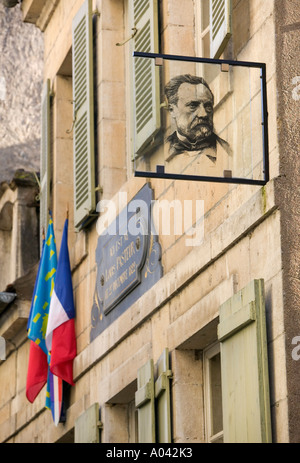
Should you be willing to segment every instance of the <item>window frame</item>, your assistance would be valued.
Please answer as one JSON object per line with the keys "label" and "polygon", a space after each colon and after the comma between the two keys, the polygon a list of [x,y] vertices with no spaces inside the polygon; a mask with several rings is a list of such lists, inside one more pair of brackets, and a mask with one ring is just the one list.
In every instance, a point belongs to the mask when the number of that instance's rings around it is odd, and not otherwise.
{"label": "window frame", "polygon": [[135,406],[135,399],[133,399],[127,404],[128,410],[127,408],[128,418],[128,443],[138,443],[138,411]]}
{"label": "window frame", "polygon": [[210,20],[207,26],[203,28],[203,2],[196,1],[195,4],[195,27],[197,32],[196,33],[196,50],[197,56],[200,56],[204,58],[210,58],[210,56],[204,56],[204,40],[207,35],[209,36],[209,45],[210,43]]}
{"label": "window frame", "polygon": [[[217,433],[213,434],[212,429],[213,425],[212,416],[212,404],[213,400],[211,386],[210,361],[219,354],[221,357],[220,343],[218,342],[203,350],[203,371],[204,401],[205,428],[205,437],[206,443],[216,443],[217,440],[221,439],[223,440],[224,430],[222,425],[222,431]],[[221,360],[220,362],[220,378],[221,376]]]}
{"label": "window frame", "polygon": [[73,125],[74,191],[74,226],[77,231],[86,228],[94,218],[94,213],[96,210],[96,165],[95,110],[95,104],[94,71],[96,63],[94,59],[93,16],[93,4],[92,0],[84,0],[80,8],[74,17],[72,23],[72,70],[74,117]]}
{"label": "window frame", "polygon": [[[208,13],[208,23],[207,27],[203,26],[204,13],[204,9],[203,7],[205,3],[200,0],[196,0],[195,5],[195,42],[196,52],[197,56],[205,58],[216,59],[221,58],[228,45],[229,40],[232,35],[232,17],[231,19],[232,13],[231,11],[232,7],[231,0],[224,0],[225,15],[228,22],[226,22],[227,34],[223,39],[222,44],[214,55],[212,55],[212,40],[211,33],[212,29],[211,20],[211,4],[212,0],[204,0],[209,2]],[[205,53],[205,49],[204,40],[208,37],[209,53]]]}
{"label": "window frame", "polygon": [[[138,19],[134,17],[136,13],[132,4],[133,0],[124,0],[125,24],[125,41],[117,45],[121,46],[127,44],[126,54],[128,58],[126,65],[126,76],[129,80],[130,91],[127,93],[127,103],[129,103],[130,113],[128,117],[129,123],[129,137],[130,141],[129,145],[130,153],[131,169],[135,159],[145,155],[149,156],[154,148],[161,129],[161,114],[160,101],[161,97],[160,90],[160,75],[157,66],[152,65],[152,106],[151,117],[148,118],[147,122],[140,120],[142,125],[139,134],[136,129],[137,107],[131,103],[137,100],[137,88],[136,84],[138,77],[136,65],[135,52],[142,44],[152,52],[158,53],[160,48],[160,33],[159,10],[159,4],[158,0],[151,0],[148,6]],[[145,24],[149,22],[151,26],[149,30],[150,34],[144,36],[145,30]],[[140,98],[143,93],[143,86],[140,87]],[[148,37],[149,43],[145,43],[145,37]],[[131,99],[128,100],[129,94]]]}

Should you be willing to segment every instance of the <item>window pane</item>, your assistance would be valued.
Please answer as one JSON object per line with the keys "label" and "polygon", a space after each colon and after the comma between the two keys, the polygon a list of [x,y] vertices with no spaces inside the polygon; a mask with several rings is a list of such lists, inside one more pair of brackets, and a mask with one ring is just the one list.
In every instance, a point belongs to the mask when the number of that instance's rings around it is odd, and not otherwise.
{"label": "window pane", "polygon": [[219,353],[210,359],[210,377],[211,399],[211,418],[212,422],[211,427],[211,432],[213,436],[223,430],[222,410],[222,401],[221,378],[221,372],[220,353]]}

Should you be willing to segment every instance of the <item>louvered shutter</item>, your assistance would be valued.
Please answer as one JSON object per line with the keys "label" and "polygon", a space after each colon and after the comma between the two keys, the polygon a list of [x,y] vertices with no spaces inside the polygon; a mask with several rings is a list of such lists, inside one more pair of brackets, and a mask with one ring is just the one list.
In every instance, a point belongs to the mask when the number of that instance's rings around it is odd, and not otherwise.
{"label": "louvered shutter", "polygon": [[79,227],[88,219],[90,215],[95,209],[95,169],[94,126],[94,102],[93,79],[93,35],[92,12],[92,0],[86,0],[73,20],[73,79],[74,119],[75,121],[74,128],[74,213],[75,227]]}
{"label": "louvered shutter", "polygon": [[43,87],[41,109],[41,126],[42,131],[41,136],[41,146],[40,169],[40,244],[40,248],[42,251],[42,232],[44,228],[45,235],[47,231],[49,213],[50,199],[50,181],[51,177],[50,166],[50,149],[51,145],[50,136],[51,127],[50,123],[50,81],[48,78]]}
{"label": "louvered shutter", "polygon": [[226,46],[231,35],[231,0],[211,0],[210,3],[210,51],[211,57],[216,59],[220,57],[224,50]]}
{"label": "louvered shutter", "polygon": [[153,360],[151,359],[142,367],[138,370],[137,385],[138,389],[135,395],[135,405],[138,410],[138,433],[139,443],[155,443],[155,408],[154,385],[154,371]]}
{"label": "louvered shutter", "polygon": [[218,329],[218,336],[221,343],[221,369],[224,443],[266,443],[271,442],[271,430],[268,367],[264,291],[264,285],[263,280],[254,280],[244,289],[235,295],[220,307],[220,323]]}
{"label": "louvered shutter", "polygon": [[158,443],[171,443],[171,410],[170,387],[170,379],[172,375],[169,365],[169,352],[166,348],[163,353],[159,359],[156,365],[155,396],[156,404],[157,426],[157,439]]}
{"label": "louvered shutter", "polygon": [[[151,141],[159,129],[161,124],[160,117],[160,94],[159,71],[153,59],[143,58],[134,58],[133,67],[135,102],[135,153],[140,154]],[[132,28],[137,28],[137,33],[134,38],[134,51],[146,53],[158,53],[159,49],[158,30],[158,5],[157,0],[130,0],[132,23],[131,21]]]}
{"label": "louvered shutter", "polygon": [[90,407],[80,416],[76,419],[75,424],[75,437],[74,439],[76,444],[82,443],[83,444],[100,443],[100,429],[102,425],[99,419],[99,404],[95,403]]}

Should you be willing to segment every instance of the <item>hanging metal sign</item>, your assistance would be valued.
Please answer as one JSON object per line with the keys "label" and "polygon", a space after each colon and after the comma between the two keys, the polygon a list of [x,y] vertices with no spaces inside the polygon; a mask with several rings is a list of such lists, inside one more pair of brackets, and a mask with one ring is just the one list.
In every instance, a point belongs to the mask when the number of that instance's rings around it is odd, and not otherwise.
{"label": "hanging metal sign", "polygon": [[266,67],[264,63],[243,62],[224,60],[216,60],[134,52],[135,129],[134,156],[135,177],[144,177],[264,185],[269,179],[268,144],[268,123],[266,85]]}

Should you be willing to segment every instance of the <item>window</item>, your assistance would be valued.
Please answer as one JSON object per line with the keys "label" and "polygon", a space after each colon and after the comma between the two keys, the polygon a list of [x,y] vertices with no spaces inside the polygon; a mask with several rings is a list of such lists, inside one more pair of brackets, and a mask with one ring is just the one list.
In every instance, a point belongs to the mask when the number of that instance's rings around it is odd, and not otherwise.
{"label": "window", "polygon": [[128,0],[127,4],[129,29],[128,36],[132,35],[132,40],[130,40],[130,76],[132,84],[132,90],[134,105],[132,108],[136,122],[134,125],[136,128],[133,134],[133,149],[135,155],[141,155],[149,151],[160,128],[161,123],[160,116],[160,91],[159,70],[155,65],[153,60],[139,60],[131,58],[133,51],[149,53],[159,53],[158,5],[158,0]]}
{"label": "window", "polygon": [[229,39],[231,35],[231,0],[210,0],[210,23],[211,27],[210,40],[210,58],[219,58],[222,54],[227,45]]}
{"label": "window", "polygon": [[204,1],[196,1],[196,26],[198,33],[197,40],[198,38],[197,48],[197,52],[199,57],[205,57],[210,58],[210,29],[209,6],[209,0]]}
{"label": "window", "polygon": [[[172,389],[174,408],[174,436],[181,439],[189,435],[195,442],[220,443],[272,443],[268,362],[268,350],[266,324],[266,315],[263,280],[254,280],[241,290],[236,292],[219,307],[219,316],[206,324],[177,347],[174,352],[173,363],[174,381]],[[213,305],[214,294],[210,294],[210,300]],[[177,403],[185,405],[177,407]]]}
{"label": "window", "polygon": [[137,383],[137,390],[135,394],[135,406],[138,412],[138,441],[141,443],[170,443],[172,439],[171,436],[171,415],[170,382],[172,375],[169,362],[169,350],[165,349],[155,365],[152,358],[138,370]]}
{"label": "window", "polygon": [[196,6],[196,30],[198,31],[196,48],[199,57],[202,57],[216,59],[220,57],[225,49],[231,36],[231,0],[197,0],[195,4]]}
{"label": "window", "polygon": [[[203,58],[211,58],[210,41],[211,30],[210,15],[210,0],[204,1],[196,1],[196,29],[198,32],[196,36],[196,46],[197,56]],[[202,63],[197,64],[197,70],[199,74],[203,76],[209,85],[216,77],[217,75],[217,70],[215,66],[204,67]]]}
{"label": "window", "polygon": [[94,403],[81,415],[75,420],[74,440],[76,444],[87,443],[100,443],[100,431],[102,424],[100,421],[100,409],[98,403]]}
{"label": "window", "polygon": [[135,400],[132,400],[128,405],[128,443],[137,443],[138,441],[138,413],[135,407]]}
{"label": "window", "polygon": [[[40,193],[40,213],[41,235],[40,240],[42,245],[42,230],[47,228],[49,208],[57,209],[62,197],[66,200],[66,205],[70,202],[74,187],[74,221],[75,228],[80,229],[87,225],[93,217],[92,214],[96,208],[95,179],[95,145],[93,76],[94,72],[93,63],[93,43],[92,0],[85,1],[73,20],[73,40],[72,47],[61,66],[57,75],[52,82],[48,79],[45,81],[42,98],[41,166]],[[59,153],[64,153],[64,169],[58,168]],[[74,163],[74,185],[69,173],[72,168]],[[73,153],[70,148],[70,140],[73,144]],[[60,120],[60,114],[65,114]],[[73,96],[71,90],[73,84]]]}
{"label": "window", "polygon": [[[101,415],[103,422],[103,430],[101,440],[104,443],[138,443],[138,420],[134,397],[137,385],[137,381],[135,379],[120,390],[101,407]],[[122,369],[117,374],[118,377],[124,376],[122,372],[127,371],[127,367],[123,365],[119,367]]]}
{"label": "window", "polygon": [[90,221],[91,215],[95,210],[96,206],[95,185],[95,151],[94,128],[94,86],[93,77],[94,73],[93,62],[93,43],[92,0],[85,0],[81,8],[73,20],[73,81],[74,127],[73,135],[74,140],[74,219],[76,228],[82,227]]}
{"label": "window", "polygon": [[221,345],[221,361],[222,383],[224,443],[267,443],[272,441],[271,426],[268,362],[265,301],[263,280],[254,280],[233,296],[221,306],[219,312],[220,322],[218,328],[218,339]]}
{"label": "window", "polygon": [[203,354],[204,380],[204,389],[205,411],[206,437],[206,442],[211,443],[223,443],[223,425],[222,402],[221,368],[220,344],[218,343],[205,350]]}

